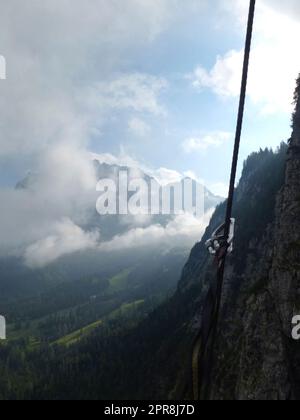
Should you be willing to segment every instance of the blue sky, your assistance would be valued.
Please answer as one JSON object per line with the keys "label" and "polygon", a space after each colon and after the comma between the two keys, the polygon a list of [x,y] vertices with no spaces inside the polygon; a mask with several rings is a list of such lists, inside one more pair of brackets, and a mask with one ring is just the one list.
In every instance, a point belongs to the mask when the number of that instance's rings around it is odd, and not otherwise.
{"label": "blue sky", "polygon": [[[42,6],[30,1],[24,9],[22,21],[14,14],[15,0],[5,6],[2,14],[0,51],[7,59],[8,81],[1,81],[2,99],[0,107],[3,130],[1,138],[0,167],[0,186],[11,186],[29,170],[36,170],[41,159],[57,144],[68,143],[72,149],[127,156],[152,169],[167,168],[181,173],[192,172],[217,194],[226,193],[235,127],[238,99],[237,90],[239,86],[248,4],[247,0],[188,0],[184,2],[176,0],[125,0],[101,0],[85,3],[80,0],[46,1]],[[240,168],[248,154],[262,147],[275,147],[290,136],[290,116],[294,81],[300,68],[300,61],[293,53],[293,44],[299,33],[298,4],[291,0],[282,5],[279,1],[259,0],[254,31],[253,52],[240,162]],[[280,24],[283,31],[277,32]]]}
{"label": "blue sky", "polygon": [[[127,128],[130,112],[120,113],[115,121],[105,126],[103,136],[107,141],[96,139],[92,144],[93,150],[99,153],[106,152],[119,153],[120,143],[127,153],[142,162],[153,167],[167,167],[181,172],[192,171],[216,192],[225,194],[229,171],[238,102],[238,97],[223,97],[205,88],[195,89],[188,77],[199,65],[206,69],[213,68],[217,56],[223,56],[230,50],[242,51],[244,45],[245,29],[243,25],[247,10],[243,8],[242,21],[237,24],[235,12],[217,10],[212,1],[200,12],[169,27],[144,49],[134,48],[129,52],[128,60],[119,72],[149,74],[165,79],[169,85],[158,96],[166,111],[166,116],[136,114],[136,117],[147,125],[146,133],[137,138]],[[255,104],[248,97],[241,151],[240,169],[245,158],[253,151],[266,147],[277,147],[282,140],[286,140],[290,134],[290,112],[282,109],[275,112],[263,114],[261,103]],[[185,153],[182,147],[184,140],[190,138],[200,139],[210,134],[214,136],[221,132],[232,133],[231,137],[219,146]],[[254,33],[254,45],[261,45],[260,33]],[[239,76],[242,66],[236,70]]]}

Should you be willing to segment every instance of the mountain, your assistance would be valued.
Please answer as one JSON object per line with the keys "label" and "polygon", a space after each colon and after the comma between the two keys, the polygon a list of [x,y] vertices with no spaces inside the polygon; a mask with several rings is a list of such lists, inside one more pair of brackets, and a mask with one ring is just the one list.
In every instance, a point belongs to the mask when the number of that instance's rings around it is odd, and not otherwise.
{"label": "mountain", "polygon": [[[89,318],[89,311],[84,314],[85,324],[68,334],[68,327],[85,306],[75,306],[75,312],[56,311],[51,319],[39,314],[38,322],[30,323],[28,331],[39,329],[41,342],[32,341],[31,333],[19,336],[14,324],[16,339],[0,349],[0,396],[4,399],[130,399],[179,400],[192,398],[192,378],[191,357],[194,339],[200,327],[204,300],[211,282],[217,273],[215,265],[205,248],[205,242],[224,220],[226,201],[218,206],[201,241],[194,246],[184,267],[175,293],[153,305],[138,293],[124,305],[121,300],[105,314],[98,313],[98,322]],[[300,87],[296,93],[296,108],[293,120],[293,133],[288,145],[283,143],[276,152],[266,149],[252,154],[245,162],[241,179],[236,191],[234,205],[234,216],[237,220],[234,250],[227,263],[220,319],[215,349],[215,361],[209,398],[213,400],[300,400],[300,342],[291,339],[292,317],[300,313],[299,286],[300,203],[299,198],[300,136]],[[160,269],[149,272],[149,284],[160,284],[166,271]],[[96,294],[88,306],[91,312],[102,309]],[[122,285],[127,272],[113,280],[113,285]],[[143,261],[154,267],[149,253]],[[172,273],[176,278],[180,271],[179,264]],[[60,338],[51,333],[53,325]],[[53,292],[43,297],[46,303]],[[94,282],[89,280],[87,284],[90,290]],[[147,272],[140,267],[140,276]],[[101,298],[110,298],[106,291]],[[27,302],[25,310],[33,305]]]}
{"label": "mountain", "polygon": [[[181,270],[187,259],[191,244],[203,234],[203,226],[193,217],[191,226],[188,216],[187,224],[181,217],[166,215],[138,218],[117,215],[101,216],[96,212],[95,205],[98,193],[94,190],[89,197],[90,201],[84,218],[74,216],[79,228],[86,233],[100,230],[101,239],[95,248],[63,255],[43,267],[32,267],[24,264],[25,260],[22,256],[0,257],[0,311],[7,319],[8,341],[0,343],[0,399],[44,398],[44,391],[49,393],[56,392],[55,377],[47,392],[40,389],[39,381],[46,373],[42,366],[46,357],[48,365],[59,363],[61,354],[65,360],[64,350],[71,351],[91,339],[96,331],[106,348],[102,353],[109,352],[110,341],[134,328],[168,297],[175,292]],[[126,171],[130,178],[140,177],[148,184],[152,177],[139,169],[126,166],[111,165],[94,161],[97,179],[117,180],[121,171]],[[22,199],[28,192],[29,198],[38,196],[42,184],[38,173],[31,173],[16,185],[16,192]],[[205,189],[205,209],[210,211],[223,199],[215,196]],[[11,361],[15,356],[18,361],[18,367]],[[62,390],[59,398],[64,398]]]}
{"label": "mountain", "polygon": [[[155,180],[158,185],[162,186],[162,182],[150,172],[148,173],[147,171],[140,168],[127,166],[125,165],[109,164],[102,161],[94,159],[93,161],[96,172],[97,179],[112,179],[117,182],[120,172],[126,172],[129,179],[142,178],[150,187],[151,180]],[[194,185],[198,185],[197,184],[202,186],[204,190],[204,207],[205,212],[209,211],[209,210],[214,208],[224,200],[224,198],[216,195],[211,192],[208,188],[199,183],[199,181],[193,180]],[[171,186],[175,188],[182,185],[181,184],[184,179],[190,179],[190,178],[182,176],[182,180],[171,183],[166,183],[164,186],[167,188]],[[193,192],[193,203],[196,199],[196,187],[194,187]]]}
{"label": "mountain", "polygon": [[[169,215],[162,215],[141,217],[113,215],[101,216],[97,213],[95,205],[99,193],[92,191],[88,198],[87,209],[83,218],[74,213],[78,226],[84,233],[101,232],[101,242],[98,248],[62,256],[45,267],[32,268],[24,265],[24,260],[23,256],[0,257],[0,309],[5,312],[8,303],[15,300],[30,299],[63,284],[67,284],[87,278],[99,277],[110,279],[129,269],[132,273],[140,272],[140,284],[143,288],[146,283],[161,294],[175,288],[179,277],[175,270],[180,268],[184,263],[188,255],[189,249],[196,236],[201,237],[203,230],[201,224],[196,224],[194,231],[187,225],[188,230],[175,221],[175,216]],[[127,166],[105,163],[94,159],[91,163],[94,167],[97,180],[107,179],[118,182],[120,172],[126,172],[129,179],[138,177],[144,180],[147,184],[151,183],[152,177],[140,169]],[[44,184],[39,185],[40,179],[39,173],[30,173],[16,185],[16,191],[34,193],[38,195],[40,189],[44,189]],[[223,200],[205,189],[205,208],[208,212]],[[164,281],[157,282],[150,279],[149,272],[155,270],[167,273]],[[144,267],[145,273],[142,273]]]}
{"label": "mountain", "polygon": [[[114,181],[117,187],[117,196],[119,196],[119,181],[121,173],[127,173],[129,182],[136,179],[143,180],[148,187],[149,191],[149,204],[151,201],[152,181],[160,189],[159,198],[160,209],[162,209],[162,189],[170,193],[170,214],[161,214],[148,216],[148,209],[144,217],[135,217],[130,215],[126,216],[118,215],[108,215],[102,218],[96,213],[91,214],[90,218],[84,228],[89,229],[99,227],[103,238],[110,240],[113,236],[123,234],[129,229],[131,224],[145,228],[155,225],[166,227],[174,218],[175,205],[173,201],[173,197],[172,192],[179,188],[185,195],[185,180],[189,180],[189,178],[183,178],[179,181],[164,185],[152,175],[139,168],[127,166],[113,165],[94,160],[93,162],[95,167],[97,180],[109,179]],[[198,187],[203,195],[205,215],[219,204],[224,201],[224,198],[217,196],[212,193],[204,186],[197,181],[191,180],[193,187],[191,199],[194,206],[199,198],[197,195]],[[128,196],[129,199],[135,194],[130,192]]]}
{"label": "mountain", "polygon": [[[202,237],[201,225],[196,227],[200,232],[191,229],[185,230],[174,220],[174,216],[168,215],[162,215],[138,218],[118,215],[100,216],[96,211],[95,205],[98,194],[94,190],[89,198],[88,207],[86,216],[81,218],[75,214],[74,217],[79,220],[78,227],[86,233],[97,231],[101,231],[101,242],[97,248],[62,256],[45,267],[32,268],[24,265],[24,260],[23,256],[0,257],[0,308],[3,313],[10,312],[7,307],[15,300],[27,302],[42,294],[46,295],[56,288],[66,285],[72,288],[72,283],[95,277],[108,280],[120,275],[124,272],[130,271],[129,279],[134,276],[134,282],[128,281],[127,295],[130,289],[134,295],[138,286],[144,289],[143,297],[148,289],[148,295],[162,295],[175,288],[179,277],[178,272],[186,259],[194,236],[189,237],[190,233]],[[96,174],[96,179],[109,179],[117,182],[120,172],[124,171],[129,174],[129,179],[138,177],[150,183],[152,177],[140,169],[112,164],[101,163],[97,160],[92,160]],[[16,191],[34,193],[38,195],[40,178],[39,173],[30,173],[16,185]],[[205,189],[205,207],[207,211],[219,203],[223,199],[215,196]],[[166,275],[159,274],[157,281],[152,279],[150,274],[155,271]],[[136,285],[138,277],[140,285]],[[183,234],[185,241],[181,240]],[[135,245],[136,240],[140,241]]]}
{"label": "mountain", "polygon": [[[40,328],[47,332],[43,339],[45,343],[44,347],[32,346],[32,342],[26,335],[0,350],[1,362],[0,394],[3,398],[34,399],[189,399],[192,395],[191,384],[191,358],[192,344],[201,319],[202,305],[211,280],[217,271],[205,248],[205,241],[223,220],[226,202],[218,206],[203,238],[193,249],[184,268],[176,292],[156,307],[138,306],[141,298],[136,295],[130,306],[114,315],[114,311],[107,318],[98,313],[103,324],[86,324],[90,330],[83,329],[64,336],[49,347],[46,336],[51,337],[51,325],[55,326],[55,330],[63,331],[71,320],[60,312],[51,321],[40,318]],[[292,341],[287,334],[292,314],[296,307],[295,301],[287,303],[287,297],[295,299],[293,283],[297,272],[297,262],[294,258],[295,247],[291,247],[290,261],[287,265],[284,261],[286,254],[279,258],[273,256],[286,250],[286,240],[294,242],[299,219],[287,219],[291,231],[287,236],[280,220],[285,219],[290,210],[295,211],[295,191],[291,187],[290,179],[299,180],[291,168],[296,166],[293,158],[294,142],[288,148],[284,143],[277,151],[263,150],[250,156],[245,163],[241,180],[236,192],[234,210],[237,223],[234,254],[228,260],[220,326],[217,343],[217,361],[211,399],[277,399],[298,398],[297,384],[298,360],[298,343]],[[16,356],[16,348],[22,357],[17,368],[9,367]],[[287,380],[287,367],[292,362],[294,382]],[[158,279],[159,271],[149,273],[153,282]],[[282,203],[282,197],[290,197],[291,202]],[[281,234],[281,243],[273,238]],[[44,297],[46,302],[51,297],[51,293]],[[101,309],[96,299],[95,308]],[[13,390],[8,387],[8,380],[13,386]],[[282,322],[285,318],[285,328]]]}
{"label": "mountain", "polygon": [[[135,166],[131,166],[107,163],[92,156],[92,162],[95,174],[96,181],[105,180],[110,180],[114,182],[116,186],[116,197],[118,197],[120,184],[119,181],[120,174],[127,174],[129,182],[136,179],[143,180],[151,192],[151,182],[154,182],[160,190],[165,189],[166,191],[170,190],[171,198],[171,214],[150,215],[150,212],[141,217],[137,217],[130,215],[119,215],[119,214],[100,216],[96,210],[95,205],[97,200],[101,194],[91,190],[87,212],[83,218],[75,214],[74,217],[79,220],[78,224],[85,232],[89,232],[100,229],[102,240],[108,241],[114,238],[115,236],[124,234],[133,227],[141,227],[146,228],[153,225],[158,225],[166,227],[168,223],[174,219],[174,204],[172,200],[172,190],[180,189],[185,192],[184,182],[187,178],[168,184],[161,184],[159,180],[152,174]],[[197,188],[203,189],[204,209],[204,213],[211,211],[225,199],[214,194],[196,180],[191,180],[193,187],[191,200],[194,206],[198,198],[197,193]],[[24,179],[17,183],[16,188],[17,191],[36,191],[39,187],[39,174],[30,172]],[[133,192],[128,194],[129,200],[134,194]],[[162,209],[161,191],[159,201]]]}

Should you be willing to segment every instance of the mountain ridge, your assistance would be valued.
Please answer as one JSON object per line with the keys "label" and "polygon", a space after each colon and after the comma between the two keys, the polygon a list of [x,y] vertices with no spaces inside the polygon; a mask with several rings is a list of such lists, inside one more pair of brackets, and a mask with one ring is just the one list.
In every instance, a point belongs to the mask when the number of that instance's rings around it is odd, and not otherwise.
{"label": "mountain ridge", "polygon": [[[34,364],[30,352],[27,359],[34,378],[34,388],[22,387],[17,391],[28,398],[49,399],[61,398],[66,399],[128,399],[179,400],[192,398],[191,379],[191,351],[194,338],[200,327],[203,302],[211,280],[216,273],[216,269],[205,247],[205,241],[224,218],[226,202],[218,206],[201,241],[194,246],[184,267],[176,292],[163,303],[140,320],[137,324],[113,327],[111,332],[101,325],[90,334],[66,349],[61,345],[50,351],[35,351]],[[229,258],[226,272],[220,329],[217,342],[217,355],[211,399],[277,399],[278,396],[270,382],[264,382],[260,376],[264,370],[256,361],[258,355],[264,355],[263,349],[256,352],[255,346],[268,330],[278,332],[277,321],[272,319],[274,304],[270,305],[267,294],[262,293],[267,283],[266,275],[273,257],[269,245],[275,241],[273,224],[275,219],[277,198],[285,183],[287,147],[284,143],[276,152],[265,150],[252,154],[246,161],[242,177],[236,192],[234,216],[237,220],[234,255]],[[270,346],[265,348],[274,358],[273,333],[265,336]],[[272,366],[270,377],[275,385],[278,371]],[[254,316],[257,308],[262,319],[259,323]],[[52,372],[42,370],[46,363]],[[275,345],[275,354],[278,350],[280,342]],[[243,370],[238,369],[243,360]],[[157,275],[154,271],[152,282]],[[44,389],[45,380],[49,385]],[[248,348],[244,343],[250,343]],[[269,343],[268,338],[273,338]]]}

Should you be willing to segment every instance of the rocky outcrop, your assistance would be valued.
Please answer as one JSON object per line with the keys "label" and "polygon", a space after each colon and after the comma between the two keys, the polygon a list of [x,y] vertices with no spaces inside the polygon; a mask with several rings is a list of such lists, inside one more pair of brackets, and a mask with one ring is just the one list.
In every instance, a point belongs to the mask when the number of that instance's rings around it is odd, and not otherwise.
{"label": "rocky outcrop", "polygon": [[[281,400],[300,399],[300,343],[292,340],[292,317],[300,314],[300,152],[300,102],[298,98],[294,118],[293,134],[289,144],[286,162],[284,185],[278,194],[274,219],[268,226],[260,243],[253,242],[252,248],[258,250],[254,259],[249,247],[247,260],[241,277],[238,282],[235,267],[229,267],[227,274],[227,290],[223,304],[219,335],[217,362],[214,371],[214,380],[211,399],[261,400]],[[238,283],[239,293],[231,289]],[[228,324],[233,325],[229,329]]]}
{"label": "rocky outcrop", "polygon": [[[217,342],[210,399],[218,400],[300,400],[300,341],[292,340],[292,320],[295,315],[300,315],[300,101],[300,78],[298,79],[295,97],[295,112],[293,118],[293,131],[288,147],[282,146],[276,155],[267,150],[253,155],[246,162],[241,181],[237,189],[234,210],[237,223],[234,255],[228,259],[226,271]],[[224,217],[225,205],[218,208],[204,237],[202,242],[196,245],[184,270],[178,293],[185,294],[191,288],[197,286],[199,293],[194,303],[196,314],[190,327],[191,334],[198,328],[201,321],[202,305],[209,285],[217,271],[205,256],[204,242]]]}
{"label": "rocky outcrop", "polygon": [[[233,215],[237,220],[233,255],[228,258],[226,270],[220,317],[216,342],[210,394],[212,400],[300,400],[300,343],[292,339],[292,316],[300,313],[300,113],[300,77],[296,93],[296,108],[293,120],[293,134],[288,146],[283,143],[276,153],[270,150],[263,150],[250,156],[245,163],[240,183],[236,190]],[[215,229],[224,221],[226,203],[222,203],[216,210],[202,240],[195,245],[185,266],[175,295],[144,322],[135,337],[147,336],[147,349],[143,354],[145,369],[135,383],[144,385],[144,391],[139,393],[141,386],[136,386],[136,394],[143,399],[192,399],[191,350],[202,321],[203,303],[210,285],[216,275],[216,268],[205,248],[205,243]]]}

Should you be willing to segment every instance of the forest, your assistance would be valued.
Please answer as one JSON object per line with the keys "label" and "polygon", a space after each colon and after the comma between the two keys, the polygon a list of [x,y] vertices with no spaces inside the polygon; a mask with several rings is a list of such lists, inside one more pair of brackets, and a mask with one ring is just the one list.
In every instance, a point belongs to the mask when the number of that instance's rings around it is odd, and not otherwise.
{"label": "forest", "polygon": [[[169,265],[174,269],[170,271],[150,270],[150,260],[148,275],[141,283],[140,271],[129,268],[110,278],[95,276],[78,280],[70,286],[69,282],[51,287],[31,297],[1,304],[1,310],[8,314],[9,324],[9,341],[0,344],[0,399],[125,399],[170,398],[180,398],[188,392],[189,382],[188,370],[189,350],[194,328],[190,324],[195,314],[197,303],[196,297],[201,291],[201,283],[195,279],[186,287],[183,282],[187,275],[191,262],[184,268],[182,279],[176,286],[187,257],[180,259],[173,255]],[[250,156],[245,163],[242,178],[237,191],[236,214],[244,228],[238,231],[236,246],[240,249],[235,262],[237,272],[243,272],[249,238],[262,236],[265,228],[274,216],[276,196],[283,182],[287,146],[283,143],[278,151],[263,150]],[[202,242],[195,247],[203,246],[202,259],[208,261],[203,242],[223,216],[225,203],[218,207]],[[253,203],[249,198],[249,187],[252,191]],[[188,261],[192,261],[194,249]]]}

